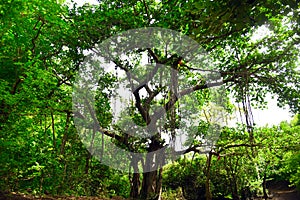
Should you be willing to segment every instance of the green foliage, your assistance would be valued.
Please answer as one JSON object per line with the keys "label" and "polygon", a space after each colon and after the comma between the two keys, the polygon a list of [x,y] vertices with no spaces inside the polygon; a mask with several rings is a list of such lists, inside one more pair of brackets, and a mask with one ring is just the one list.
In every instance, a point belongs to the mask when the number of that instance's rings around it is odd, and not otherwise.
{"label": "green foliage", "polygon": [[296,114],[293,118],[291,122],[291,125],[294,126],[299,126],[300,124],[300,114]]}
{"label": "green foliage", "polygon": [[[272,181],[289,180],[291,184],[299,187],[299,141],[295,138],[299,138],[299,126],[292,126],[284,121],[280,126],[256,128],[253,133],[256,142],[253,145],[249,140],[249,134],[243,125],[235,128],[227,128],[223,129],[217,144],[213,151],[214,153],[211,161],[210,176],[210,188],[214,197],[227,198],[232,198],[236,195],[244,198],[258,195],[263,197],[263,183]],[[196,154],[193,158],[189,157],[180,160],[166,167],[164,177],[165,189],[163,190],[167,193],[171,191],[174,192],[182,187],[183,196],[188,199],[198,198],[187,194],[196,194],[196,191],[201,191],[205,194],[204,184],[207,177],[204,172],[207,170],[206,160],[204,156],[200,156]],[[186,192],[186,188],[189,188],[189,192]]]}
{"label": "green foliage", "polygon": [[[222,108],[214,107],[211,103],[213,95],[206,89],[194,92],[195,98],[189,97],[185,99],[187,109],[205,109],[211,106],[218,111],[232,112],[233,107],[228,96],[233,95],[237,101],[243,101],[247,97],[255,107],[265,106],[265,96],[267,92],[278,95],[279,106],[289,105],[292,112],[299,113],[299,82],[299,5],[294,1],[246,1],[226,0],[214,1],[209,0],[191,1],[156,1],[152,0],[138,1],[129,0],[125,1],[100,1],[98,6],[68,7],[63,5],[63,0],[51,0],[47,1],[35,0],[8,0],[0,6],[0,191],[16,191],[37,194],[51,193],[53,195],[88,195],[129,197],[130,187],[128,175],[108,168],[92,157],[87,151],[77,135],[73,120],[72,105],[72,84],[88,50],[111,36],[126,30],[148,26],[166,28],[178,31],[196,40],[213,58],[215,66],[222,76],[223,84],[227,87],[226,94],[218,94],[226,97]],[[214,146],[210,169],[211,191],[214,196],[226,197],[242,196],[248,191],[258,194],[262,192],[261,184],[265,180],[290,180],[291,184],[300,187],[299,114],[297,114],[291,124],[282,123],[277,127],[254,128],[253,137],[244,126],[223,129],[218,143]],[[171,199],[182,198],[196,199],[202,197],[205,191],[206,167],[206,157],[195,155],[194,159],[184,158],[166,167],[164,177],[164,194]],[[96,114],[102,128],[110,128],[112,123],[110,96],[112,86],[119,83],[114,75],[99,71],[99,88],[95,96]],[[117,128],[115,133],[122,139],[112,141],[118,145],[136,152],[148,152],[148,139],[129,138]],[[200,124],[186,128],[186,132],[197,132],[197,138],[190,138],[194,148],[201,146],[200,138],[207,133],[210,122],[201,117]],[[190,86],[197,86],[203,77],[196,74],[186,63],[178,68],[180,74]],[[145,125],[145,121],[133,104],[130,119],[140,125]],[[270,33],[259,39],[252,38],[259,27],[265,27]],[[135,66],[139,66],[141,62],[140,49],[129,53],[135,57]],[[191,115],[188,111],[182,111],[181,116],[175,116],[175,128],[182,121],[182,117]],[[160,60],[167,56],[164,52],[154,48],[153,51]],[[156,84],[155,88],[167,96],[169,90]],[[153,100],[148,106],[161,106],[166,102]],[[164,138],[157,138],[158,144],[165,145]],[[141,70],[136,74],[142,78],[146,71]],[[169,118],[165,129],[169,129],[172,125]],[[149,57],[150,62],[154,62],[153,57]],[[170,60],[167,64],[172,64],[174,60]],[[179,55],[171,55],[177,59]],[[175,106],[181,106],[179,101]],[[164,101],[171,100],[166,97]]]}
{"label": "green foliage", "polygon": [[[283,127],[284,133],[286,133],[291,137],[287,138],[288,144],[288,148],[292,149],[285,154],[284,154],[282,158],[284,162],[280,170],[281,174],[285,175],[285,179],[286,177],[290,182],[290,183],[298,188],[300,188],[300,181],[299,183],[300,177],[300,156],[299,151],[300,147],[299,140],[296,138],[299,138],[300,131],[300,127],[298,123],[297,123],[299,120],[296,121],[296,124],[295,121],[296,120],[292,120],[291,126],[287,125]],[[294,119],[297,119],[299,116],[299,114],[294,116]]]}
{"label": "green foliage", "polygon": [[286,166],[285,171],[287,171],[289,175],[290,179],[289,179],[292,184],[296,186],[297,186],[298,190],[300,187],[300,156],[299,152],[291,155],[290,156],[287,160],[285,164],[287,164],[287,168]]}
{"label": "green foliage", "polygon": [[168,189],[167,190],[162,192],[162,199],[167,200],[183,200],[185,199],[182,193],[182,192],[181,188],[177,188],[176,190]]}
{"label": "green foliage", "polygon": [[201,156],[196,156],[193,160],[185,158],[183,158],[170,165],[165,168],[165,172],[163,178],[165,188],[164,192],[167,193],[173,191],[176,195],[180,196],[180,190],[182,190],[182,195],[187,199],[196,199],[203,198],[205,193],[205,177],[204,173],[205,167],[205,158]]}
{"label": "green foliage", "polygon": [[[29,191],[34,194],[50,193],[54,195],[66,194],[71,195],[89,195],[98,194],[98,190],[103,189],[103,181],[100,177],[109,169],[102,167],[95,168],[90,156],[86,151],[77,135],[71,116],[72,101],[71,96],[71,83],[83,57],[82,49],[92,44],[86,40],[87,36],[80,32],[78,18],[70,19],[68,15],[75,11],[59,4],[54,1],[12,1],[1,5],[1,26],[0,81],[1,94],[0,101],[1,122],[0,129],[1,135],[0,144],[1,154],[0,191],[16,191],[25,192]],[[112,117],[107,112],[109,106],[105,98],[98,100],[99,114],[103,116],[102,125],[107,127]],[[79,33],[86,39],[78,40]],[[104,82],[109,84],[110,76]],[[94,185],[90,186],[92,181]],[[91,13],[87,12],[86,16]]]}

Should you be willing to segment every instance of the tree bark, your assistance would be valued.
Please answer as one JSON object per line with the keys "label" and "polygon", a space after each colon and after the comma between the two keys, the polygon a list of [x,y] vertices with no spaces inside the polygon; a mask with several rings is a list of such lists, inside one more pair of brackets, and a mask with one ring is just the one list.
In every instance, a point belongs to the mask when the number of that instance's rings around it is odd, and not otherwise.
{"label": "tree bark", "polygon": [[212,195],[210,189],[210,172],[211,164],[212,152],[209,152],[208,159],[207,157],[206,170],[206,175],[205,190],[205,194],[206,200],[210,200],[212,199]]}
{"label": "tree bark", "polygon": [[139,195],[140,181],[140,174],[138,173],[134,173],[131,181],[131,186],[130,197],[133,199],[138,199]]}
{"label": "tree bark", "polygon": [[55,122],[53,113],[51,110],[51,120],[52,132],[53,146],[53,147],[56,152],[56,143],[55,128]]}
{"label": "tree bark", "polygon": [[143,173],[143,177],[142,186],[140,194],[140,199],[155,200],[159,200],[161,199],[162,187],[162,167],[161,169],[149,172]]}
{"label": "tree bark", "polygon": [[68,112],[66,118],[66,123],[64,133],[62,140],[60,151],[60,154],[63,155],[65,151],[65,147],[68,137],[69,124],[70,122],[71,113]]}
{"label": "tree bark", "polygon": [[[130,197],[134,199],[138,199],[140,192],[139,194],[140,184],[140,174],[137,172],[139,171],[138,166],[138,160],[132,159],[132,166],[134,171],[131,181],[130,179],[131,183],[131,186]],[[130,174],[129,175],[130,177]]]}
{"label": "tree bark", "polygon": [[[162,186],[162,171],[161,167],[163,166],[164,159],[159,155],[151,152],[155,151],[161,148],[161,146],[159,142],[154,137],[150,140],[152,141],[149,146],[148,153],[148,154],[145,161],[145,165],[143,167],[144,172],[142,177],[142,181],[141,188],[139,194],[139,199],[148,200],[160,200],[161,198]],[[132,187],[136,187],[132,191],[132,198],[136,199],[133,195],[134,194],[136,194],[136,189],[139,184],[138,182],[139,180],[135,174],[136,177],[133,180]]]}
{"label": "tree bark", "polygon": [[268,198],[267,190],[266,185],[266,173],[264,173],[262,187],[263,185],[263,191],[264,199],[267,200]]}
{"label": "tree bark", "polygon": [[143,173],[143,178],[141,192],[141,196],[140,194],[141,199],[154,199],[156,196],[156,182],[157,170],[154,171]]}
{"label": "tree bark", "polygon": [[235,175],[233,175],[232,184],[232,194],[233,200],[240,200],[240,198],[238,194],[238,189]]}

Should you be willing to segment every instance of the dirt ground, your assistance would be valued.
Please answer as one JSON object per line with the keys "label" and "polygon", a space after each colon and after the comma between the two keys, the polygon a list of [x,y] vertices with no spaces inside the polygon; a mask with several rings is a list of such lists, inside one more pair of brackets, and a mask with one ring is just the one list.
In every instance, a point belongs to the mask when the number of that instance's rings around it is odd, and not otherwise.
{"label": "dirt ground", "polygon": [[271,198],[269,199],[272,200],[300,200],[300,191],[297,191],[296,188],[292,187],[288,187],[289,183],[284,181],[280,181],[282,182],[272,183],[268,186],[269,193]]}
{"label": "dirt ground", "polygon": [[96,197],[52,197],[50,196],[38,197],[30,195],[21,194],[11,193],[1,193],[0,191],[0,200],[125,200],[124,198],[120,197],[114,197],[110,199],[106,198]]}

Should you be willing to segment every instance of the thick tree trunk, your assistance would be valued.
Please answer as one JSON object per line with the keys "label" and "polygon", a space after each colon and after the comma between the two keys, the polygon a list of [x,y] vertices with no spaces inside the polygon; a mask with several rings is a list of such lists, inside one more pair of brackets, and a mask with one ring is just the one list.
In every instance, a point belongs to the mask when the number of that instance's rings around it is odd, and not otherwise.
{"label": "thick tree trunk", "polygon": [[142,186],[140,194],[140,198],[143,199],[155,200],[159,200],[161,199],[162,185],[162,169],[158,170],[157,170],[149,172],[143,173],[143,177]]}
{"label": "thick tree trunk", "polygon": [[[152,137],[152,141],[149,147],[148,152],[149,152],[146,158],[145,163],[143,167],[144,172],[141,177],[138,173],[133,174],[131,186],[131,191],[130,195],[132,199],[153,200],[160,200],[161,198],[162,186],[162,168],[161,168],[164,161],[162,157],[161,156],[163,155],[154,154],[156,153],[151,153],[161,148],[160,143]],[[136,173],[137,171],[137,162],[133,162],[133,167],[135,171]],[[142,176],[142,181],[141,188],[139,187],[140,185],[140,179]],[[138,192],[138,189],[140,189],[140,192]]]}
{"label": "thick tree trunk", "polygon": [[158,200],[162,199],[161,198],[162,190],[162,176],[163,168],[160,168],[159,171],[157,181],[157,185],[156,189],[157,193],[159,196]]}
{"label": "thick tree trunk", "polygon": [[143,173],[143,178],[141,191],[141,195],[140,195],[142,199],[153,198],[151,197],[155,196],[156,180],[157,171],[151,171],[153,172],[149,172]]}
{"label": "thick tree trunk", "polygon": [[130,197],[133,199],[138,199],[139,197],[140,180],[140,174],[138,173],[134,173],[132,178],[131,181],[131,186]]}
{"label": "thick tree trunk", "polygon": [[[140,174],[137,172],[139,172],[138,165],[138,160],[136,159],[132,159],[131,167],[132,165],[133,169],[133,172],[134,170],[132,178],[130,179],[131,185],[130,197],[133,199],[137,199],[139,198],[140,180]],[[129,175],[130,177],[130,174]]]}

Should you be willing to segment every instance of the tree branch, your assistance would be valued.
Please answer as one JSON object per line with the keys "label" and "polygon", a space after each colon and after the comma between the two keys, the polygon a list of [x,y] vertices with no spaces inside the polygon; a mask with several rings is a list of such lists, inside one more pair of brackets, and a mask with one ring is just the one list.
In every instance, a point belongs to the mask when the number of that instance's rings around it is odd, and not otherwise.
{"label": "tree branch", "polygon": [[35,24],[33,29],[36,30],[36,28],[39,22],[42,21],[42,23],[40,27],[39,27],[37,32],[33,39],[32,38],[32,42],[31,40],[33,47],[32,45],[31,51],[33,54],[36,46],[35,42],[37,39],[41,31],[41,29],[45,23],[44,18],[43,20],[40,16],[38,20],[36,23],[37,24]]}

